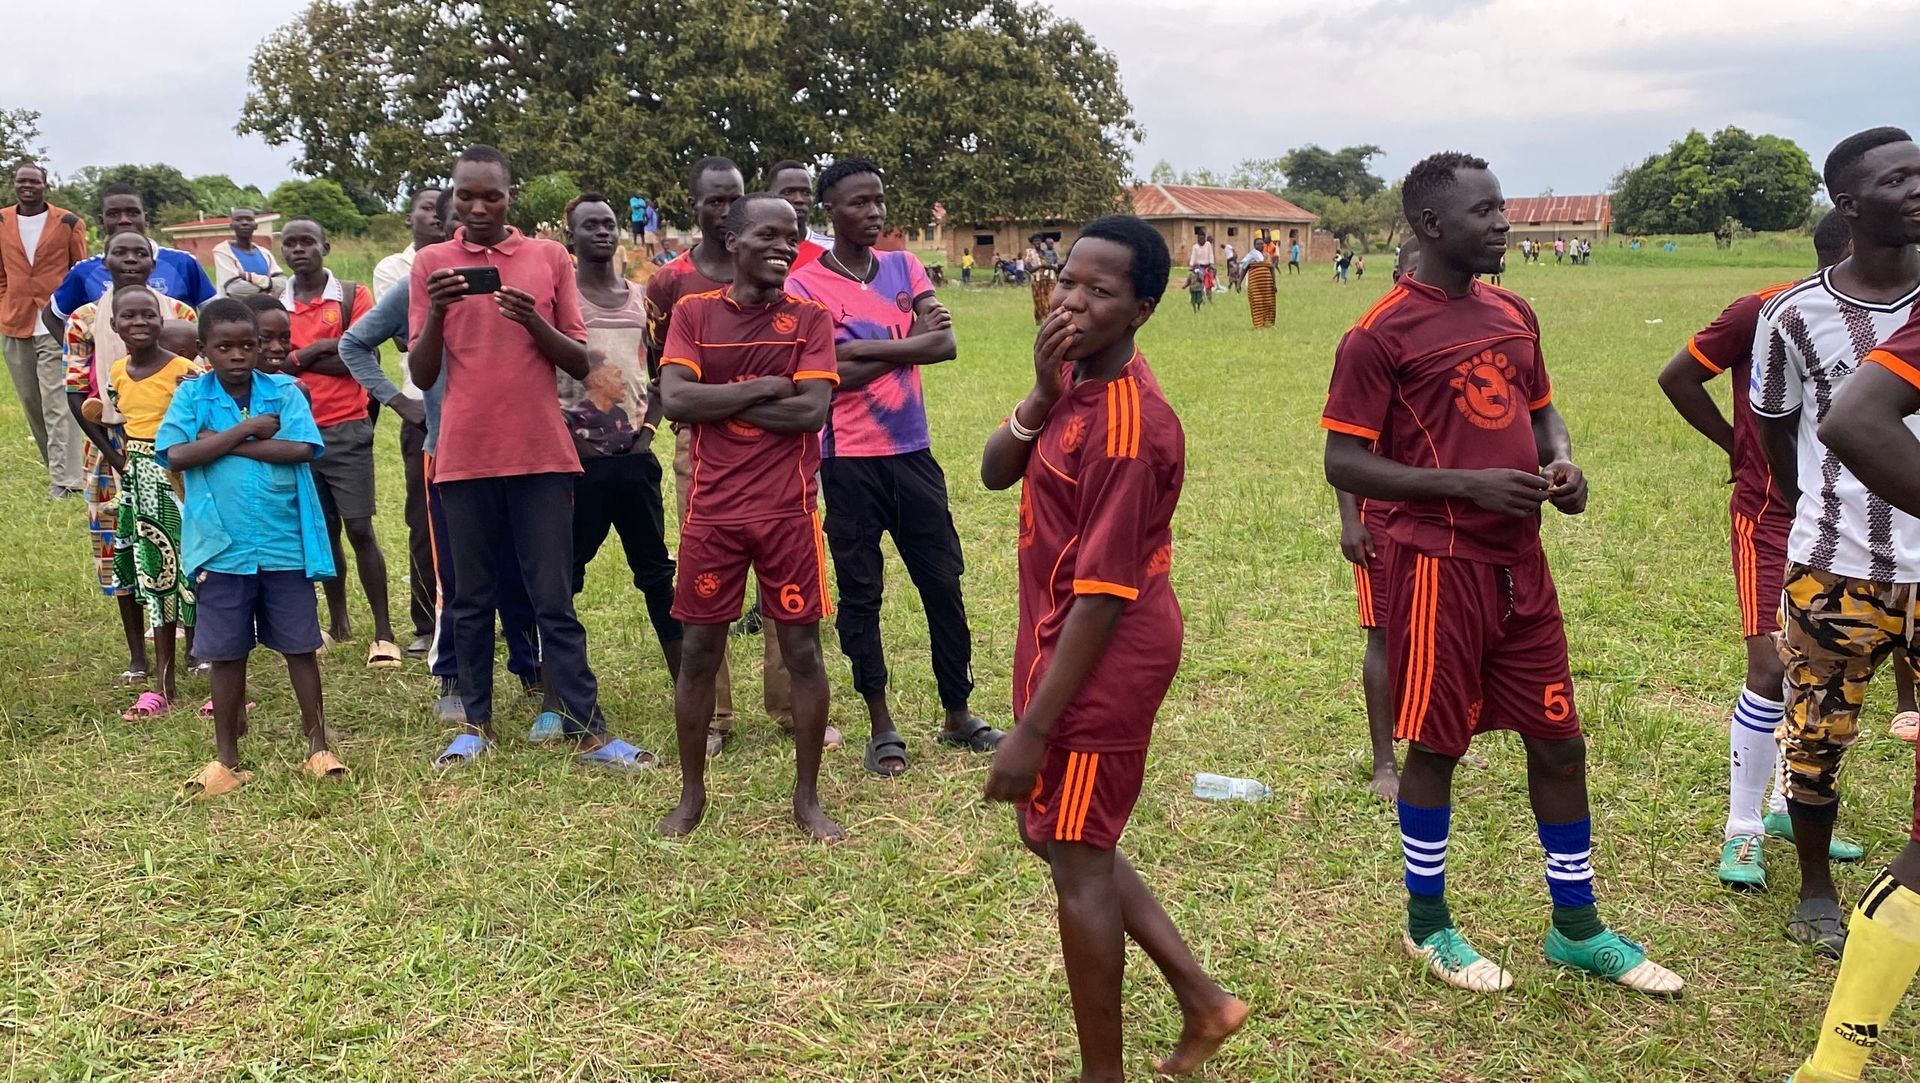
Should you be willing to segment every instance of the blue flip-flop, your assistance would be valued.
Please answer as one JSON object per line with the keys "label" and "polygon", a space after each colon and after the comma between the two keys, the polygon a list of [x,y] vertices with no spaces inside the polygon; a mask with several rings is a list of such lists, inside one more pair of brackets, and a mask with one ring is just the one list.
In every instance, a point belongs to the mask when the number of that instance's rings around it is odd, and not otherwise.
{"label": "blue flip-flop", "polygon": [[444,767],[456,767],[468,765],[495,746],[477,733],[469,731],[456,736],[442,753],[433,761],[435,766]]}
{"label": "blue flip-flop", "polygon": [[583,765],[606,767],[614,770],[629,771],[648,770],[658,765],[655,754],[616,738],[597,749],[576,756],[574,761]]}
{"label": "blue flip-flop", "polygon": [[566,722],[565,718],[557,712],[543,711],[537,717],[527,735],[527,742],[534,744],[542,744],[561,739],[565,736]]}

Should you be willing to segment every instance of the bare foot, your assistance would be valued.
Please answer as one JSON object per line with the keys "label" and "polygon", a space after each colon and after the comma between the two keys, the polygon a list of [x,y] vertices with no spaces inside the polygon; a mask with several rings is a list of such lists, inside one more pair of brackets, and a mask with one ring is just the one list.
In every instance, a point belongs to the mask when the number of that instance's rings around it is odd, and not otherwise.
{"label": "bare foot", "polygon": [[845,836],[844,829],[824,813],[817,803],[801,804],[796,802],[794,809],[794,821],[816,841],[828,842],[842,840]]}
{"label": "bare foot", "polygon": [[1182,1032],[1175,1049],[1169,1057],[1156,1063],[1156,1072],[1165,1075],[1186,1075],[1192,1073],[1215,1054],[1223,1043],[1243,1026],[1250,1012],[1248,1005],[1236,998],[1227,995],[1225,1000],[1197,1015],[1186,1015]]}
{"label": "bare foot", "polygon": [[1401,781],[1396,770],[1393,766],[1384,766],[1375,770],[1367,788],[1370,793],[1390,803],[1397,801]]}
{"label": "bare foot", "polygon": [[694,796],[684,796],[674,810],[659,822],[657,830],[662,837],[683,837],[692,833],[702,820],[706,803],[704,794]]}

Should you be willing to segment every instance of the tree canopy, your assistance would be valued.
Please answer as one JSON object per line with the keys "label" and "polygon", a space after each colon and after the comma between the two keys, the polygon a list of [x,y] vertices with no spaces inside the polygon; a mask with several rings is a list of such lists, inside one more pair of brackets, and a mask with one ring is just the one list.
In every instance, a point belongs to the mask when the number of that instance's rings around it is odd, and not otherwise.
{"label": "tree canopy", "polygon": [[337,180],[352,194],[389,201],[409,186],[445,177],[461,146],[477,141],[500,146],[522,178],[564,173],[586,187],[656,197],[667,217],[686,223],[685,172],[706,153],[733,156],[752,182],[781,157],[817,162],[848,154],[871,155],[888,172],[893,218],[904,224],[926,220],[936,200],[959,222],[1012,215],[1085,216],[1112,210],[1139,135],[1113,59],[1078,24],[1016,0],[784,0],[779,4],[689,0],[673,5],[614,0],[579,0],[560,6],[531,0],[316,0],[258,47],[238,130],[302,148],[297,169]]}
{"label": "tree canopy", "polygon": [[358,233],[367,229],[368,219],[358,209],[342,187],[333,180],[321,178],[307,181],[291,180],[278,185],[267,199],[271,208],[287,218],[303,216],[312,218],[331,234]]}
{"label": "tree canopy", "polygon": [[1727,127],[1709,138],[1695,129],[1670,145],[1669,149],[1621,172],[1613,182],[1613,210],[1616,227],[1631,233],[1703,233],[1727,230],[1729,220],[1752,230],[1785,230],[1803,225],[1820,180],[1805,152],[1790,140],[1772,135],[1755,136],[1737,127]]}
{"label": "tree canopy", "polygon": [[124,164],[105,166],[87,166],[76,170],[61,189],[64,205],[91,218],[97,216],[102,192],[109,184],[122,183],[130,185],[141,194],[150,220],[157,222],[163,218],[185,220],[198,216],[199,200],[195,185],[178,169],[170,165],[157,163],[148,165]]}

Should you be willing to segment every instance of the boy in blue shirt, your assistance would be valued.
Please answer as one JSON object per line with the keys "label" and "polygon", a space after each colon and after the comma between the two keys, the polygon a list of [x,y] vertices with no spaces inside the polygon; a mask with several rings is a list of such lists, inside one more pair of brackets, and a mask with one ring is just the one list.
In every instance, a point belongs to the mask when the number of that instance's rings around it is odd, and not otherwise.
{"label": "boy in blue shirt", "polygon": [[213,373],[180,386],[156,436],[156,453],[162,463],[184,475],[186,493],[181,564],[204,602],[205,619],[196,627],[196,655],[211,663],[216,757],[185,785],[191,795],[212,798],[239,788],[253,776],[239,767],[238,738],[245,733],[246,660],[255,642],[284,655],[310,749],[302,770],[315,777],[344,777],[347,769],[328,747],[316,654],[322,643],[312,582],[333,575],[331,548],[309,462],[324,452],[323,442],[306,399],[293,377],[256,372],[260,330],[253,309],[232,298],[219,298],[200,309],[200,351]]}

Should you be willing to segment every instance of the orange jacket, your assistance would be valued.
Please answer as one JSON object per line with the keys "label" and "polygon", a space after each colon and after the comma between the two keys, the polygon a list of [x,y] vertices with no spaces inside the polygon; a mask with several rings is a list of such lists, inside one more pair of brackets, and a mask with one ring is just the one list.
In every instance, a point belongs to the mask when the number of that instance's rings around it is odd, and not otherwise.
{"label": "orange jacket", "polygon": [[72,266],[87,257],[87,224],[79,216],[48,203],[46,221],[32,265],[28,264],[19,229],[17,207],[0,208],[0,334],[15,338],[32,337],[40,325],[40,314]]}

